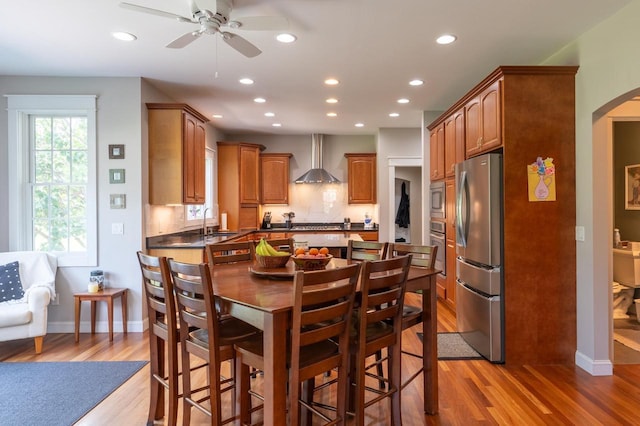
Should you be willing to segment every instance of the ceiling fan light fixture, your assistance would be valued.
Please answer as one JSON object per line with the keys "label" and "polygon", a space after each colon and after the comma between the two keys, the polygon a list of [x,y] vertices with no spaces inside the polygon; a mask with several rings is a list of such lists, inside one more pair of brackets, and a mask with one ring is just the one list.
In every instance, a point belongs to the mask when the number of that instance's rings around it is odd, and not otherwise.
{"label": "ceiling fan light fixture", "polygon": [[435,39],[438,44],[444,45],[453,43],[458,38],[454,35],[448,34],[444,34]]}
{"label": "ceiling fan light fixture", "polygon": [[112,33],[112,36],[116,39],[122,41],[126,41],[131,42],[129,41],[134,41],[138,38],[135,35],[127,32],[117,31],[116,31]]}
{"label": "ceiling fan light fixture", "polygon": [[291,43],[297,40],[297,38],[295,35],[288,33],[281,33],[276,36],[276,40],[282,43]]}

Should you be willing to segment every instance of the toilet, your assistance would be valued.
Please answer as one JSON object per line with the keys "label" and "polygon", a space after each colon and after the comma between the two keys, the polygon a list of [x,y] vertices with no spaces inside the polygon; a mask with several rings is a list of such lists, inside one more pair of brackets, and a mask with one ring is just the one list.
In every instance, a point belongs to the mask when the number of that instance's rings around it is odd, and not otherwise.
{"label": "toilet", "polygon": [[633,297],[634,295],[634,289],[622,285],[615,281],[613,283],[613,319],[626,319],[630,316],[626,314],[628,310],[634,301]]}
{"label": "toilet", "polygon": [[634,302],[634,293],[636,288],[640,288],[640,242],[629,242],[626,248],[613,248],[613,282],[612,286],[613,296],[613,319],[621,319],[630,318],[627,314],[628,310]]}

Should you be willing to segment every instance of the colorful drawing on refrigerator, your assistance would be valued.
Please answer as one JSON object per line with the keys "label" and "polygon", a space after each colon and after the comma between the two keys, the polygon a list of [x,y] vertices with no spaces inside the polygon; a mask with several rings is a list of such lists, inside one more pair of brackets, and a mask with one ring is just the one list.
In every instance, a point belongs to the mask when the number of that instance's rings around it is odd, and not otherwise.
{"label": "colorful drawing on refrigerator", "polygon": [[543,161],[542,157],[538,157],[535,162],[527,166],[528,180],[528,197],[530,202],[545,201],[556,201],[555,168],[553,162],[553,158],[546,157]]}

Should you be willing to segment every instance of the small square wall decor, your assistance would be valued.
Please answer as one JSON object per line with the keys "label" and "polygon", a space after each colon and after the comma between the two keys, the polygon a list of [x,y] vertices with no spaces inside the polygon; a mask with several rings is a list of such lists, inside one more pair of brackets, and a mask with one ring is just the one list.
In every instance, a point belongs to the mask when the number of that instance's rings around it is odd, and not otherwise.
{"label": "small square wall decor", "polygon": [[113,209],[125,209],[126,207],[126,194],[110,194],[110,208]]}
{"label": "small square wall decor", "polygon": [[109,169],[109,182],[112,184],[121,184],[125,183],[125,169]]}
{"label": "small square wall decor", "polygon": [[123,144],[120,144],[116,145],[109,145],[109,159],[124,159],[125,157],[125,151],[124,146]]}

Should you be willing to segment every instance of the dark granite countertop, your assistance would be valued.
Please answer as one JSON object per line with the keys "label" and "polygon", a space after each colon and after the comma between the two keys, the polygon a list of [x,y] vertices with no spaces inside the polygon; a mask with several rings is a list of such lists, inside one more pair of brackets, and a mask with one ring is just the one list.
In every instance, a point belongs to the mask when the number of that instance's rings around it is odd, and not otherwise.
{"label": "dark granite countertop", "polygon": [[283,223],[276,223],[269,229],[260,229],[256,231],[243,231],[241,232],[229,231],[222,232],[216,231],[204,237],[199,229],[164,235],[155,236],[146,238],[146,249],[203,249],[206,244],[212,244],[224,241],[254,232],[267,233],[282,233],[311,234],[345,232],[378,232],[377,224],[373,229],[365,229],[363,223],[352,223],[350,229],[344,229],[341,223],[337,224],[317,223],[294,223],[291,228],[287,228]]}

